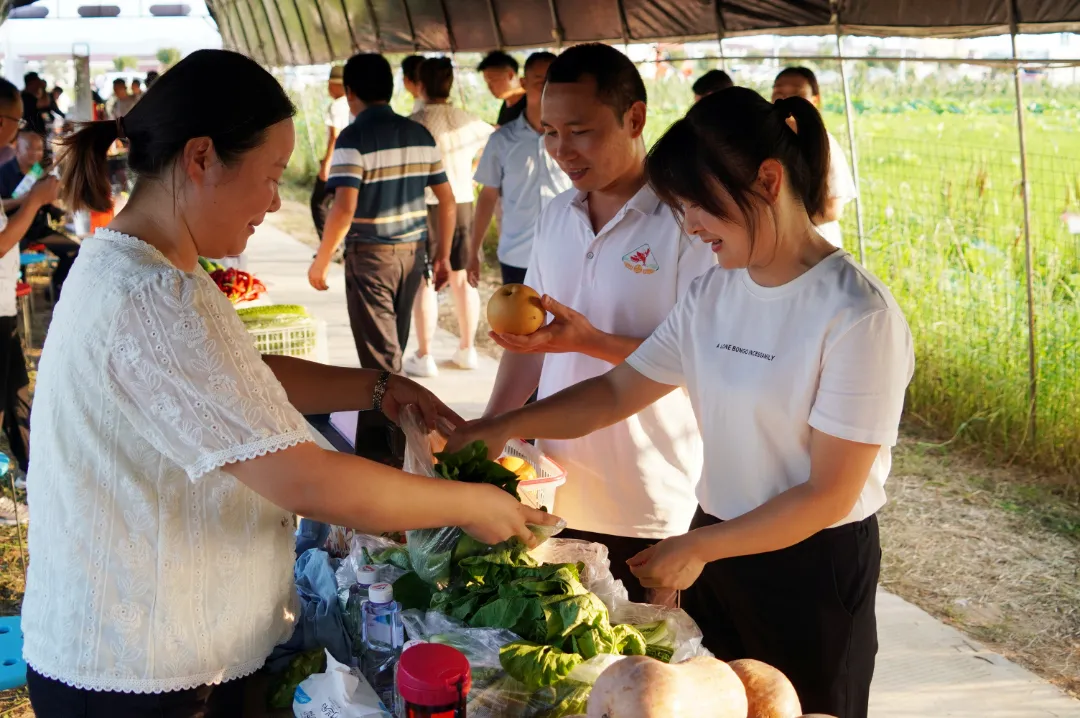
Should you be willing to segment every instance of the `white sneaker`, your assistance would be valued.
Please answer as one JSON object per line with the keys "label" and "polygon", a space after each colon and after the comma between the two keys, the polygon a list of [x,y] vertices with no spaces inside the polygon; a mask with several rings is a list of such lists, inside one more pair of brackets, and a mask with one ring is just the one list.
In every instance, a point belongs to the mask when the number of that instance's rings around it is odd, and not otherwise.
{"label": "white sneaker", "polygon": [[452,357],[452,361],[459,369],[466,370],[475,370],[478,366],[478,356],[475,348],[471,347],[467,349],[458,349]]}
{"label": "white sneaker", "polygon": [[404,370],[406,375],[421,378],[428,378],[438,376],[438,368],[432,355],[430,353],[422,357],[415,353],[404,361]]}

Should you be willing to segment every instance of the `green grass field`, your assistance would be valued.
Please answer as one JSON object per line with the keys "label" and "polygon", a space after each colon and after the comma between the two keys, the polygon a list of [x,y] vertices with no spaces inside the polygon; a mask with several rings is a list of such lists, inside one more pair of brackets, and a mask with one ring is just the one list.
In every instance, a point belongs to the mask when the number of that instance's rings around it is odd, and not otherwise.
{"label": "green grass field", "polygon": [[[916,342],[917,370],[907,405],[907,419],[940,434],[980,446],[996,459],[1021,461],[1065,474],[1072,493],[1080,489],[1080,361],[1080,235],[1069,234],[1062,213],[1080,211],[1080,102],[1073,90],[1032,84],[1025,99],[1031,203],[1037,385],[1036,434],[1029,432],[1028,316],[1019,154],[1011,76],[997,75],[984,82],[947,82],[934,78],[913,84],[871,85],[856,71],[853,84],[864,235],[864,263],[889,286],[905,310]],[[689,84],[670,78],[648,82],[650,113],[645,139],[651,143],[688,107]],[[318,92],[301,98],[300,137],[291,175],[305,184],[313,171],[312,148],[324,142]],[[494,117],[497,107],[473,73],[461,73],[454,100],[483,117]],[[839,87],[824,87],[826,123],[845,147],[849,146]],[[859,255],[854,206],[850,204],[844,219],[846,248]],[[393,104],[403,112],[412,104],[401,92]]]}

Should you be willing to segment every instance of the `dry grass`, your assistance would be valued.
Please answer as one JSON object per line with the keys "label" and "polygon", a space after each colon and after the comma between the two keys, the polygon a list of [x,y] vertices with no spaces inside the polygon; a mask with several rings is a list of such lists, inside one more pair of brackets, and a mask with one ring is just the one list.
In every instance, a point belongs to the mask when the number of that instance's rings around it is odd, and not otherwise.
{"label": "dry grass", "polygon": [[980,461],[907,438],[897,450],[894,469],[888,485],[891,500],[881,514],[883,550],[882,585],[1080,698],[1080,508],[1047,488],[1065,483],[1012,468],[988,467]]}

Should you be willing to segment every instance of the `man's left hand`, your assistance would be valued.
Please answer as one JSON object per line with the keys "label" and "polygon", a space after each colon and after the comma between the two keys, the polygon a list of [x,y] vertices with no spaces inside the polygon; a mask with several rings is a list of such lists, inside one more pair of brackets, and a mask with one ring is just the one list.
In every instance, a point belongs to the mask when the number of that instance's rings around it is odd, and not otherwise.
{"label": "man's left hand", "polygon": [[696,541],[694,534],[685,534],[665,539],[645,550],[628,560],[628,565],[643,587],[650,589],[661,589],[684,590],[690,587],[702,573],[705,562],[698,557]]}
{"label": "man's left hand", "polygon": [[490,333],[490,337],[504,349],[519,353],[565,353],[570,352],[587,353],[586,349],[590,347],[598,335],[598,331],[584,315],[560,303],[546,294],[542,299],[542,307],[553,316],[553,320],[530,335],[518,335]]}

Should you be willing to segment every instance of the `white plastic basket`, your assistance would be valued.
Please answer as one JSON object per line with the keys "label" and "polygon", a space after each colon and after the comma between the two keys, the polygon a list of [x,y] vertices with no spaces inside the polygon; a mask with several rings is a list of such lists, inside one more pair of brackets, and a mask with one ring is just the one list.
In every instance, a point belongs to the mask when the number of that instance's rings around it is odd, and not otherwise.
{"label": "white plastic basket", "polygon": [[311,317],[298,317],[296,321],[278,326],[248,327],[249,332],[260,354],[278,355],[287,356],[325,363],[328,351],[325,322]]}
{"label": "white plastic basket", "polygon": [[501,456],[514,456],[528,462],[536,471],[538,478],[519,481],[518,492],[520,500],[525,504],[534,508],[545,508],[549,511],[553,510],[557,488],[566,482],[566,472],[562,467],[531,445],[519,440],[514,439],[507,443]]}

